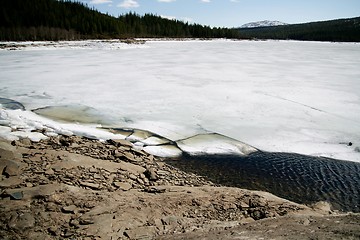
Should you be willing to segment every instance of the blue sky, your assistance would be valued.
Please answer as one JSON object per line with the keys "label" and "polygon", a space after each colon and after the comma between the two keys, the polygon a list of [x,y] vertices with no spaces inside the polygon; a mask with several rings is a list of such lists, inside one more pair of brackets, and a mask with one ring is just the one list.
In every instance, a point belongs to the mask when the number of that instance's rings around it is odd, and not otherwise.
{"label": "blue sky", "polygon": [[89,7],[93,7],[102,12],[117,16],[131,11],[142,15],[146,13],[151,13],[170,18],[175,18],[181,20],[199,24],[220,27],[237,27],[245,23],[264,20],[276,20],[288,23],[301,23],[313,21],[329,20],[340,18],[347,18],[360,16],[360,0],[79,0],[82,2],[87,3]]}

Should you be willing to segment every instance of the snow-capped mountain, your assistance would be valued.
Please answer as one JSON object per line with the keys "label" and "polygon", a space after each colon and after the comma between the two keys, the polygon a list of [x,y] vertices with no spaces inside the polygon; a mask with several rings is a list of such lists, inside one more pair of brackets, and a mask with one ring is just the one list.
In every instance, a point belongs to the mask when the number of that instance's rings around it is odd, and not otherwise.
{"label": "snow-capped mountain", "polygon": [[278,26],[283,25],[287,25],[289,24],[278,21],[273,21],[265,20],[263,21],[253,22],[242,25],[241,28],[250,28],[261,27]]}

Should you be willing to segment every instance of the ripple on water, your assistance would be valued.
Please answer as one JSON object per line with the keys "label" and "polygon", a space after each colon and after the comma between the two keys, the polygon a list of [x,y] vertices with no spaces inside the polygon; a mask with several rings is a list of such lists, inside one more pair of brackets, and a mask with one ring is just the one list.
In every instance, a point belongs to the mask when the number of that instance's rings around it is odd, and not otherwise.
{"label": "ripple on water", "polygon": [[315,157],[290,153],[272,153],[259,151],[244,157],[229,155],[186,156],[181,161],[167,161],[171,164],[184,170],[191,171],[206,176],[214,182],[226,185],[256,190],[261,190],[270,192],[284,198],[297,202],[307,204],[319,201],[330,201],[334,209],[346,211],[360,212],[360,163],[344,161],[332,159]]}

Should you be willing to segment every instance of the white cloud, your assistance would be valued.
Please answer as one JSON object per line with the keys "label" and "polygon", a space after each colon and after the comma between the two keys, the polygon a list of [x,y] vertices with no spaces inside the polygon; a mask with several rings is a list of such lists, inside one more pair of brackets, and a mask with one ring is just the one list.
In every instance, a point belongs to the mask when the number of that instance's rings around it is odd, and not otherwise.
{"label": "white cloud", "polygon": [[191,18],[187,17],[183,17],[179,19],[182,21],[191,23],[195,21]]}
{"label": "white cloud", "polygon": [[177,18],[173,16],[160,15],[160,17],[165,19],[174,20]]}
{"label": "white cloud", "polygon": [[201,0],[201,2],[206,3],[210,3],[212,1],[210,0]]}
{"label": "white cloud", "polygon": [[118,7],[125,8],[136,8],[140,6],[138,2],[135,0],[124,0],[123,2],[117,5]]}
{"label": "white cloud", "polygon": [[156,0],[159,2],[168,2],[166,3],[171,2],[175,2],[177,0]]}
{"label": "white cloud", "polygon": [[99,4],[112,3],[112,0],[91,0],[90,3],[93,4]]}
{"label": "white cloud", "polygon": [[164,15],[160,15],[161,17],[166,19],[173,20],[179,20],[185,22],[189,22],[189,23],[193,22],[193,19],[188,17],[180,17],[170,16]]}

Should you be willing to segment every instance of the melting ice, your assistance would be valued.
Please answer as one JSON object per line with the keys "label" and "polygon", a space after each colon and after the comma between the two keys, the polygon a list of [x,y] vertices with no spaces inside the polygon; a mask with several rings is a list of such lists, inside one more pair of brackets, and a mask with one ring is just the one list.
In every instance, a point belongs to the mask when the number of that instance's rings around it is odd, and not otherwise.
{"label": "melting ice", "polygon": [[[360,162],[360,56],[360,45],[351,43],[300,42],[292,41],[229,41],[223,40],[195,41],[149,41],[145,44],[128,47],[125,43],[96,41],[43,44],[17,43],[22,46],[17,51],[0,50],[0,97],[14,100],[24,105],[27,111],[8,109],[3,103],[0,112],[0,136],[8,138],[19,138],[29,133],[36,141],[46,136],[33,129],[47,128],[47,134],[76,134],[104,139],[111,138],[130,138],[134,143],[148,151],[162,156],[179,154],[179,148],[194,153],[232,153],[245,154],[254,149],[291,152],[356,161]],[[137,133],[129,133],[120,129],[138,129]],[[108,131],[102,128],[119,129],[117,133]]]}

